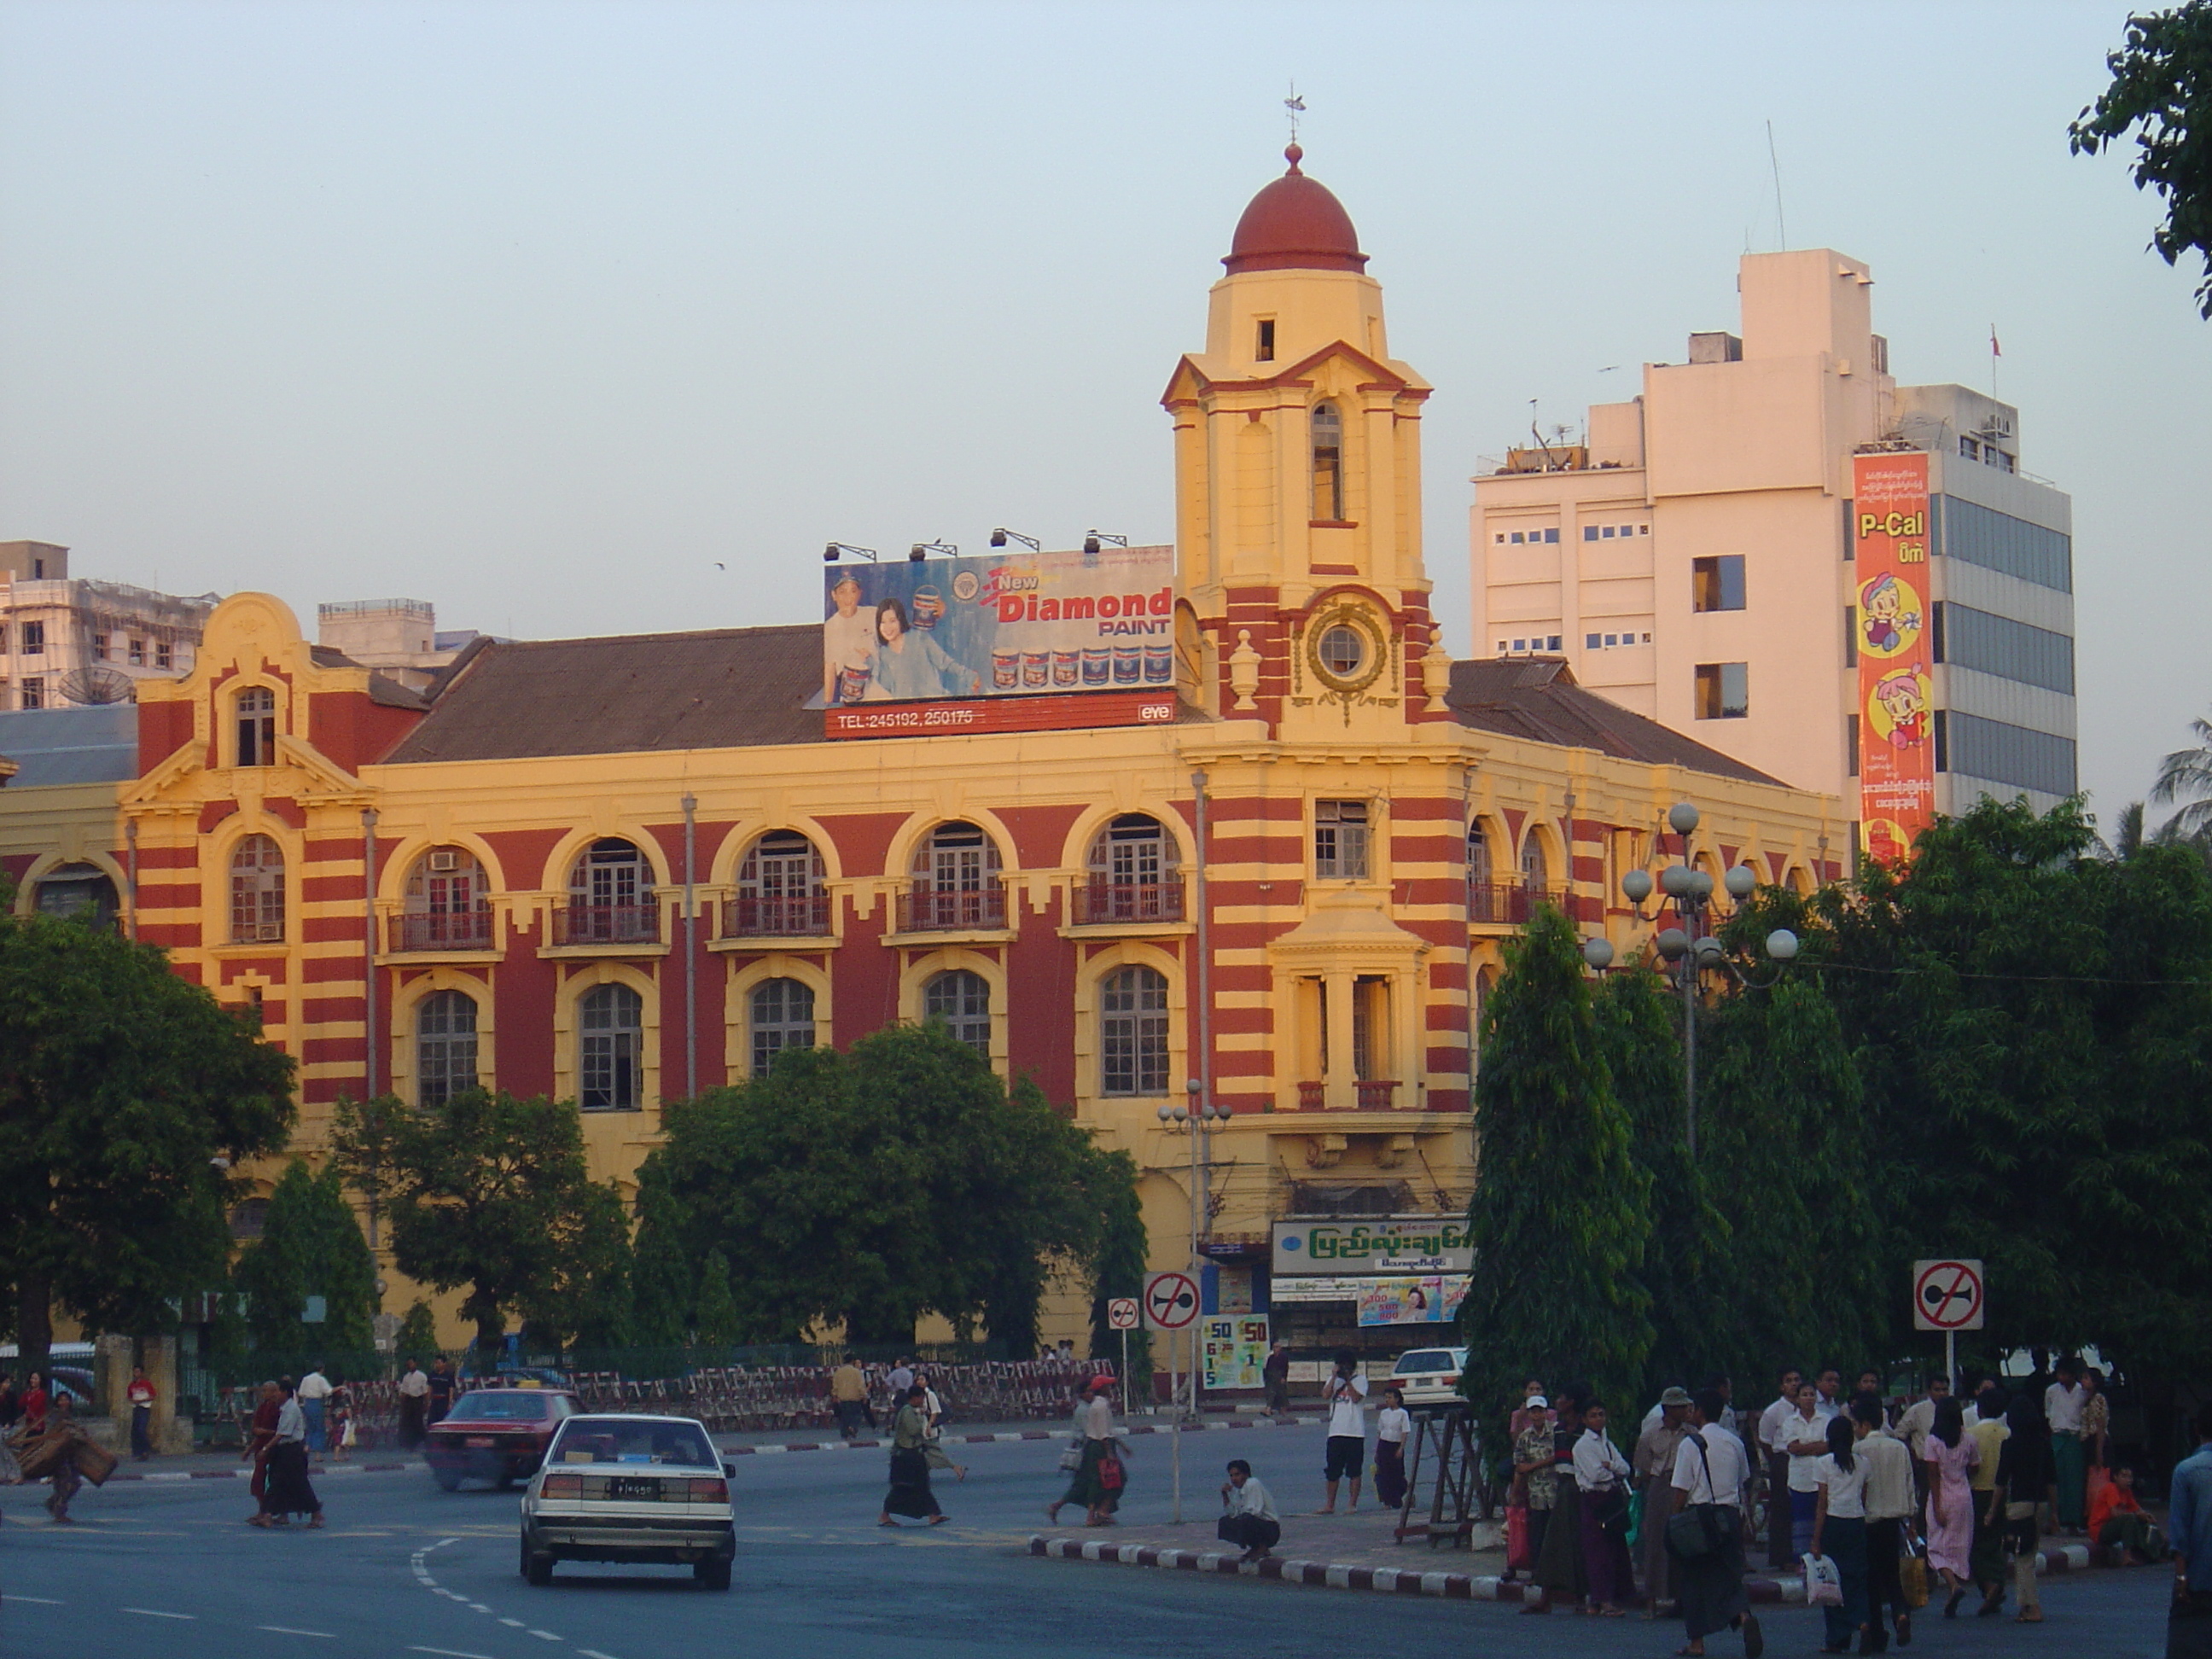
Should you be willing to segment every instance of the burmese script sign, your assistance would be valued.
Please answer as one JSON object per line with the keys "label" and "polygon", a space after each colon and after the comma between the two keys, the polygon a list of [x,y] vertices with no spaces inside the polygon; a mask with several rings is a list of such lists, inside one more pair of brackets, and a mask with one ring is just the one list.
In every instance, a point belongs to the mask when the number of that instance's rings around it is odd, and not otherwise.
{"label": "burmese script sign", "polygon": [[1914,838],[1934,821],[1936,762],[1932,732],[1929,580],[1929,480],[1928,455],[1917,451],[1856,455],[1854,460],[1853,541],[1856,601],[1853,623],[1857,631],[1860,812],[1867,854],[1889,864],[1908,858]]}
{"label": "burmese script sign", "polygon": [[1396,1276],[1466,1275],[1473,1267],[1473,1250],[1464,1219],[1439,1218],[1382,1218],[1289,1221],[1273,1224],[1272,1273],[1278,1281],[1288,1277]]}
{"label": "burmese script sign", "polygon": [[1061,696],[1086,693],[1149,691],[1173,696],[1175,550],[1163,545],[836,565],[825,570],[823,702],[832,708],[931,701]]}

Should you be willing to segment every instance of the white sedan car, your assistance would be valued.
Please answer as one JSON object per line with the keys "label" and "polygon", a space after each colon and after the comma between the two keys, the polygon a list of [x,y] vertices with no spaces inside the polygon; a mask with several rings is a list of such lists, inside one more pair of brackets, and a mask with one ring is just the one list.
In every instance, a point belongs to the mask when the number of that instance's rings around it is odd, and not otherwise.
{"label": "white sedan car", "polygon": [[1399,1388],[1407,1406],[1453,1404],[1460,1401],[1459,1380],[1468,1351],[1464,1347],[1436,1347],[1410,1350],[1400,1356],[1387,1385]]}
{"label": "white sedan car", "polygon": [[689,1565],[702,1586],[726,1590],[731,1587],[734,1539],[728,1480],[735,1470],[719,1458],[704,1425],[688,1418],[620,1415],[576,1415],[562,1422],[521,1500],[520,1571],[532,1586],[550,1584],[556,1563],[561,1559]]}

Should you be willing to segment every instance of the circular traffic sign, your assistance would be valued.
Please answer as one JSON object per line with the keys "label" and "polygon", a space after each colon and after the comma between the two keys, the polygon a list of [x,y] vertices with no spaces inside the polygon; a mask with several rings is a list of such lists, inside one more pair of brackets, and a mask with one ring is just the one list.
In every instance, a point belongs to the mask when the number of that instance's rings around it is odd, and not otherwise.
{"label": "circular traffic sign", "polygon": [[1109,1300],[1107,1306],[1108,1328],[1125,1331],[1137,1328],[1139,1322],[1139,1304],[1138,1298],[1115,1297]]}
{"label": "circular traffic sign", "polygon": [[1176,1271],[1153,1274],[1146,1280],[1143,1310],[1148,1328],[1175,1332],[1188,1328],[1199,1317],[1200,1301],[1197,1285],[1188,1274]]}
{"label": "circular traffic sign", "polygon": [[1981,1328],[1985,1290],[1979,1262],[1949,1260],[1921,1263],[1916,1274],[1913,1292],[1916,1322],[1924,1328],[1948,1331]]}

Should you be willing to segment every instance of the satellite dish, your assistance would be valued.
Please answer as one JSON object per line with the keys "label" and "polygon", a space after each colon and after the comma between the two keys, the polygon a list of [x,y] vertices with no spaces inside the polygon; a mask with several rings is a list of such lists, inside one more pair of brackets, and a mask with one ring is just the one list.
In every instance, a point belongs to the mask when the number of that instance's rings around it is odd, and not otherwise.
{"label": "satellite dish", "polygon": [[69,672],[59,678],[57,688],[62,696],[73,704],[87,706],[114,705],[135,701],[135,684],[131,678],[111,667],[94,666]]}

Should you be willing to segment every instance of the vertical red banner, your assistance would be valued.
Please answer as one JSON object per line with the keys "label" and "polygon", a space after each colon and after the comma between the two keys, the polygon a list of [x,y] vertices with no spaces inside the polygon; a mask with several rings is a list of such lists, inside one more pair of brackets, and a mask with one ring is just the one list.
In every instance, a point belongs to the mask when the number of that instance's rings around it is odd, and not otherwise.
{"label": "vertical red banner", "polygon": [[1867,855],[1888,863],[1908,858],[1913,841],[1934,819],[1936,763],[1932,728],[1931,653],[1928,642],[1929,483],[1928,455],[1917,451],[1854,456],[1853,537],[1856,576],[1855,626],[1857,629],[1859,769],[1863,839]]}

